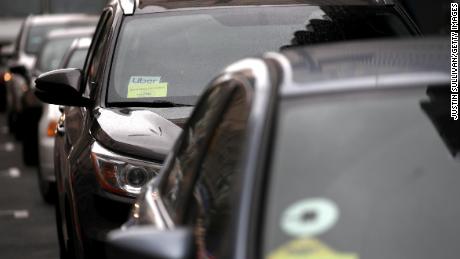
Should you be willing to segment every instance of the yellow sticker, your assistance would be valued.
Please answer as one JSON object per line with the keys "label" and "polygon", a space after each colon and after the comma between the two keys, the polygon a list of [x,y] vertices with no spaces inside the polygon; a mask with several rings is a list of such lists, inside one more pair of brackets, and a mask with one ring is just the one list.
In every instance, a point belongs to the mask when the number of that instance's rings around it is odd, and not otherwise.
{"label": "yellow sticker", "polygon": [[168,83],[166,82],[160,82],[160,77],[133,76],[131,77],[128,86],[127,98],[138,98],[161,97],[166,97],[167,93]]}
{"label": "yellow sticker", "polygon": [[291,241],[282,246],[268,256],[268,259],[359,259],[359,255],[352,253],[348,253],[338,252],[332,249],[318,240],[313,238],[302,238]]}

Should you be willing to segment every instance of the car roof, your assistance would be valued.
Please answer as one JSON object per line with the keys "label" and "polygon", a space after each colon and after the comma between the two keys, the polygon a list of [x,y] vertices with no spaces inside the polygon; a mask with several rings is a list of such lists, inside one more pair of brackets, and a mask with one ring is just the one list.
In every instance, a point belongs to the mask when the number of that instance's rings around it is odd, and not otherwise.
{"label": "car roof", "polygon": [[94,33],[95,29],[95,26],[86,26],[84,27],[76,27],[63,29],[59,29],[51,30],[47,35],[47,40],[55,39],[60,38],[73,38],[85,36],[90,36]]}
{"label": "car roof", "polygon": [[281,93],[288,96],[293,95],[332,91],[340,91],[361,88],[380,88],[412,85],[441,84],[447,84],[450,78],[449,51],[450,47],[448,39],[436,37],[434,38],[422,38],[355,41],[343,43],[324,44],[284,51],[281,55],[273,53],[272,55],[278,58],[283,68],[284,81],[281,87]]}
{"label": "car roof", "polygon": [[255,6],[278,5],[292,5],[297,4],[321,6],[328,5],[381,5],[392,4],[393,0],[267,0],[263,1],[259,0],[212,0],[201,1],[179,0],[118,0],[126,13],[128,9],[135,9],[134,13],[145,13],[160,12],[168,10],[179,9],[208,8],[212,8],[236,6]]}
{"label": "car roof", "polygon": [[27,22],[32,25],[58,24],[61,23],[77,22],[84,21],[92,21],[97,22],[98,18],[99,17],[95,15],[81,14],[49,14],[47,15],[32,15],[27,18]]}

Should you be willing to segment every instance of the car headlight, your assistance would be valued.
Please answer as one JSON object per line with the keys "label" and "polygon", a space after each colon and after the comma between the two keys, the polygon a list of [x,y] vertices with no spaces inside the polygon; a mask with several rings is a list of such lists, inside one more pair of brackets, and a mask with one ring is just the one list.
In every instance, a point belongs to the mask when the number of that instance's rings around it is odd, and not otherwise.
{"label": "car headlight", "polygon": [[135,196],[140,193],[142,187],[152,179],[157,176],[161,168],[161,164],[154,163],[122,156],[114,153],[104,148],[96,142],[92,145],[91,156],[98,180],[101,185],[101,187],[110,192],[126,196]]}

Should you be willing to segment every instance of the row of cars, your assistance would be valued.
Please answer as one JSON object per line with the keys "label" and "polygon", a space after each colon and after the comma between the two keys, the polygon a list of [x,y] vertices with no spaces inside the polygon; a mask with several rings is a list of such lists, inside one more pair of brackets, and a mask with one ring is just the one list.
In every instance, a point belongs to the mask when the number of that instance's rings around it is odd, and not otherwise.
{"label": "row of cars", "polygon": [[15,44],[14,55],[10,57],[8,62],[9,70],[3,74],[4,84],[0,87],[4,90],[3,100],[7,114],[9,131],[14,135],[16,139],[22,141],[22,155],[25,165],[32,165],[37,167],[40,190],[43,197],[46,201],[51,202],[54,195],[54,159],[53,154],[55,129],[60,113],[57,106],[42,103],[34,96],[35,80],[40,74],[54,69],[68,67],[83,67],[85,57],[97,20],[97,16],[77,14],[70,15],[52,15],[30,16],[23,23]]}
{"label": "row of cars", "polygon": [[[454,224],[460,210],[455,203],[459,150],[459,123],[449,119],[449,88],[448,41],[436,38],[418,38],[420,31],[397,2],[353,1],[302,2],[296,1],[140,1],[119,0],[110,2],[101,14],[82,68],[74,67],[44,73],[35,80],[34,93],[43,102],[61,107],[55,132],[54,163],[57,226],[62,258],[347,258],[434,258],[442,245],[446,258],[455,254]],[[419,245],[420,231],[436,234],[423,236],[423,246]],[[452,202],[449,213],[440,213],[447,202]],[[375,38],[386,38],[380,41],[368,41]],[[399,36],[405,40],[388,40]]]}

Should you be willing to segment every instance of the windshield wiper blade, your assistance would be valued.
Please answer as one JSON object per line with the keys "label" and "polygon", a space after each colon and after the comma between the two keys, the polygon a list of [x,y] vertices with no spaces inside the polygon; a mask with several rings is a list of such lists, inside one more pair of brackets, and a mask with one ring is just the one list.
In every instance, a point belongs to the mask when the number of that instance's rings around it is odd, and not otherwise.
{"label": "windshield wiper blade", "polygon": [[177,103],[169,101],[155,101],[150,103],[150,105],[153,107],[192,107],[195,105],[189,104]]}

